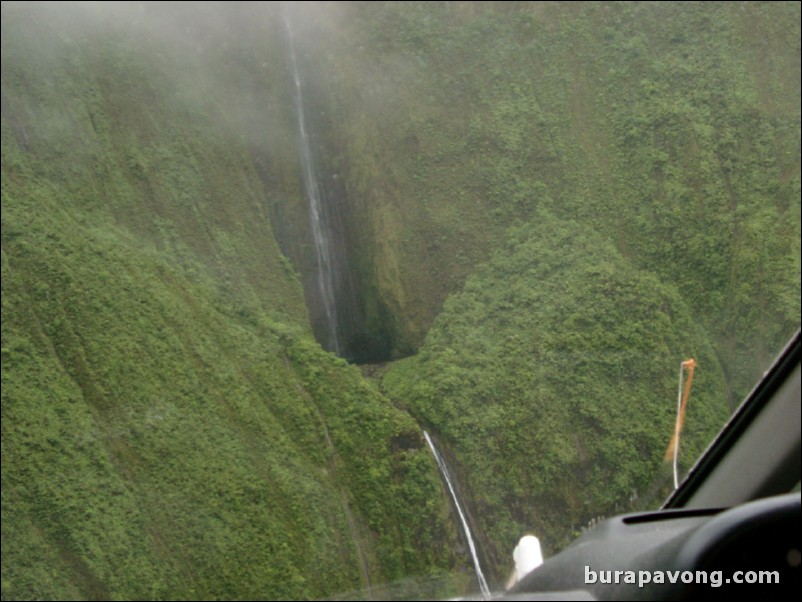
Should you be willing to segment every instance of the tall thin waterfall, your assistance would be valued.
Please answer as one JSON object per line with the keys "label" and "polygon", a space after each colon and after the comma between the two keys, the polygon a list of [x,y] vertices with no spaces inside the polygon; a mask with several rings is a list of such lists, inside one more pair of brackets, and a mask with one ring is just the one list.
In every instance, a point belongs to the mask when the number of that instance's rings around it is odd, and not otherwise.
{"label": "tall thin waterfall", "polygon": [[425,439],[436,461],[441,474],[447,485],[453,501],[458,513],[463,531],[467,540],[475,570],[481,593],[485,599],[490,599],[490,591],[486,580],[480,565],[475,545],[470,528],[450,476],[447,465],[437,449],[428,433],[423,431]]}
{"label": "tall thin waterfall", "polygon": [[335,284],[332,243],[329,236],[329,228],[316,173],[308,126],[304,111],[303,90],[296,54],[293,31],[286,3],[282,8],[283,17],[289,40],[289,52],[294,81],[294,99],[298,124],[300,155],[304,187],[309,206],[310,224],[316,253],[317,269],[316,281],[324,312],[327,330],[327,340],[320,342],[327,349],[341,355],[342,350],[338,328],[338,319],[335,298]]}

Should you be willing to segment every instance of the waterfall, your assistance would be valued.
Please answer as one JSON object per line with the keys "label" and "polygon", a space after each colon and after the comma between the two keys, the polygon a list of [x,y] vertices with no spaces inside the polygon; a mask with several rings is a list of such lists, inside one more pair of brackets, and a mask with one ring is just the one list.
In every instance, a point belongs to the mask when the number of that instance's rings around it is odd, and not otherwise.
{"label": "waterfall", "polygon": [[299,150],[304,187],[309,207],[310,227],[314,243],[317,266],[316,283],[325,316],[326,328],[326,337],[321,343],[328,351],[333,351],[339,356],[342,352],[338,327],[338,319],[335,298],[335,283],[333,259],[334,255],[330,235],[330,230],[316,173],[308,124],[304,113],[303,88],[297,60],[293,32],[286,3],[282,11],[289,42],[289,55],[294,81],[294,99],[299,135]]}
{"label": "waterfall", "polygon": [[490,591],[486,580],[481,568],[472,534],[455,489],[452,483],[449,471],[445,462],[437,449],[428,433],[424,429],[423,433],[426,441],[435,459],[442,476],[446,483],[453,501],[458,513],[462,528],[468,544],[482,596],[486,599],[490,599]]}

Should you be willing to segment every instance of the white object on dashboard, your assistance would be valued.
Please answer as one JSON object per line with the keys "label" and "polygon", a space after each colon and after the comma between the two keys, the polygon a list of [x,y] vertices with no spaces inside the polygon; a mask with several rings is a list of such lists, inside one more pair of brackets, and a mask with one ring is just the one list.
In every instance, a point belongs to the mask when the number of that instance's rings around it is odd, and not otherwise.
{"label": "white object on dashboard", "polygon": [[515,584],[527,574],[539,566],[543,563],[543,559],[541,547],[539,539],[533,535],[525,535],[520,540],[513,552],[513,558],[515,565],[515,570],[508,584],[508,588]]}

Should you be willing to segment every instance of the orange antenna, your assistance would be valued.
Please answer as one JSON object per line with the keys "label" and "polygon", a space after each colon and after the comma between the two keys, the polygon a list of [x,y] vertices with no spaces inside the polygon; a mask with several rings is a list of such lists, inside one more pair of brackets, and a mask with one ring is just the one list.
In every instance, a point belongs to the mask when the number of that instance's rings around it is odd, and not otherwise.
{"label": "orange antenna", "polygon": [[[666,450],[664,458],[667,461],[673,458],[674,472],[674,484],[676,489],[678,486],[678,458],[680,434],[683,426],[687,402],[689,397],[695,369],[697,365],[696,361],[692,358],[682,362],[680,366],[678,393],[677,418],[676,419],[674,433]],[[686,369],[688,373],[688,377],[683,389],[683,377]]]}

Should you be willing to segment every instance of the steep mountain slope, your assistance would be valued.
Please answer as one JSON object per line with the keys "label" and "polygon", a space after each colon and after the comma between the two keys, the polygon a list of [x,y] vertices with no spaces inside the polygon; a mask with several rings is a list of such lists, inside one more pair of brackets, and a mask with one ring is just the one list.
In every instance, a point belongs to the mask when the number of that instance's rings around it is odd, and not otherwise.
{"label": "steep mountain slope", "polygon": [[[266,191],[256,173],[242,123],[251,114],[229,100],[247,101],[248,52],[231,48],[241,72],[229,66],[230,55],[196,56],[194,35],[220,32],[203,21],[231,13],[197,14],[181,23],[185,38],[146,28],[155,24],[180,33],[168,7],[124,5],[111,14],[74,6],[3,5],[2,299],[3,598],[313,598],[449,566],[453,534],[434,464],[415,423],[364,382],[356,369],[322,351],[311,337],[298,275],[275,244],[265,203],[266,196],[297,194],[298,184]],[[270,105],[266,105],[264,138],[270,141]],[[163,10],[158,21],[137,11]],[[271,165],[273,178],[282,178],[281,165]],[[232,89],[242,75],[245,88]]]}
{"label": "steep mountain slope", "polygon": [[[370,39],[385,51],[375,61],[410,85],[409,104],[395,101],[403,117],[353,113],[361,132],[370,119],[392,144],[373,146],[389,160],[354,155],[355,166],[403,163],[406,169],[368,172],[366,210],[382,228],[396,223],[403,246],[385,232],[378,236],[377,270],[397,274],[386,294],[409,322],[408,333],[422,331],[435,314],[420,308],[438,298],[447,298],[418,355],[391,367],[383,383],[388,393],[441,433],[455,455],[489,537],[488,553],[506,554],[524,530],[535,529],[548,549],[560,546],[594,515],[626,510],[666,492],[662,462],[665,433],[670,432],[677,365],[686,355],[706,358],[687,453],[690,460],[761,373],[799,321],[800,166],[799,5],[645,3],[520,4],[503,8],[473,3],[426,8],[383,5],[360,17],[371,21]],[[448,298],[466,273],[463,292]]]}
{"label": "steep mountain slope", "polygon": [[417,355],[395,363],[382,380],[388,394],[410,406],[415,414],[443,437],[463,468],[465,488],[470,490],[478,528],[487,535],[484,548],[502,573],[518,537],[529,531],[539,534],[548,553],[566,544],[591,519],[653,504],[667,495],[670,472],[662,457],[674,425],[677,366],[687,357],[695,357],[700,366],[682,442],[682,469],[686,471],[728,415],[723,375],[711,345],[674,288],[661,283],[654,275],[636,268],[592,228],[538,211],[530,223],[512,232],[508,243],[468,279],[462,292],[449,298]]}
{"label": "steep mountain slope", "polygon": [[[800,3],[200,3],[2,3],[2,301],[3,596],[10,598],[314,598],[412,575],[427,575],[441,596],[456,592],[442,571],[467,567],[443,489],[414,419],[434,430],[458,473],[494,579],[505,577],[508,553],[524,529],[537,529],[549,551],[563,544],[594,515],[624,510],[665,491],[668,474],[661,457],[671,423],[678,362],[693,354],[700,363],[682,460],[689,460],[758,376],[800,316]],[[317,262],[301,175],[286,19],[291,17],[319,184],[329,201],[351,291],[339,300],[348,358],[366,364],[415,355],[378,369],[384,392],[315,343]]]}
{"label": "steep mountain slope", "polygon": [[356,243],[375,293],[395,318],[398,354],[418,347],[445,298],[460,288],[477,263],[488,259],[508,228],[526,221],[537,207],[547,207],[554,215],[594,226],[635,264],[674,284],[709,333],[725,370],[733,405],[747,393],[799,317],[800,159],[800,13],[796,3],[451,3],[440,4],[384,3],[338,5],[333,14],[309,7],[308,63],[317,66],[320,94],[323,98],[339,175],[346,181],[359,234]]}

